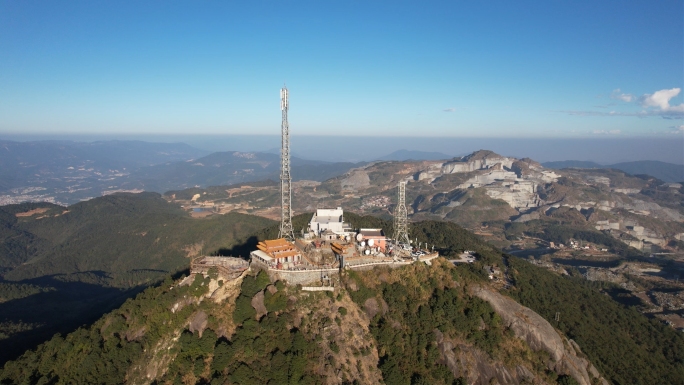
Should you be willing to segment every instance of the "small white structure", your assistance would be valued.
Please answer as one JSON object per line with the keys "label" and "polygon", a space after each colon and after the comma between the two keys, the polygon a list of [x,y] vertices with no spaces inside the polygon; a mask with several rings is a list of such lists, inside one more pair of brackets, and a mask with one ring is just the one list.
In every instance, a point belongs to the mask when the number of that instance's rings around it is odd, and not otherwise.
{"label": "small white structure", "polygon": [[335,209],[317,209],[309,224],[309,231],[313,233],[317,236],[319,236],[328,230],[333,233],[339,235],[343,235],[349,232],[350,228],[344,223],[343,212],[343,208],[339,207]]}

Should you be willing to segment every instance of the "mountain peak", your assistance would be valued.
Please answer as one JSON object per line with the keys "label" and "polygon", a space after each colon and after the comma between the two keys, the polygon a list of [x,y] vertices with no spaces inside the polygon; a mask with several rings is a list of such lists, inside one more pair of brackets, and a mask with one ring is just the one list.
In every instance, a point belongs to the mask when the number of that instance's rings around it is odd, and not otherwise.
{"label": "mountain peak", "polygon": [[486,150],[482,149],[477,151],[476,151],[468,155],[463,158],[462,157],[463,161],[482,160],[489,158],[504,158],[504,157],[490,150]]}

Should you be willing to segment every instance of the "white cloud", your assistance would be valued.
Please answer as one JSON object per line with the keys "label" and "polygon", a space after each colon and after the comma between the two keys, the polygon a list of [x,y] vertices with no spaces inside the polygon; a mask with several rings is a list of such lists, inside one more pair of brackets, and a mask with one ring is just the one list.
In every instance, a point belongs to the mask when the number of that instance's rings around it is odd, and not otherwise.
{"label": "white cloud", "polygon": [[453,112],[457,109],[453,108],[447,108],[442,111],[446,112]]}
{"label": "white cloud", "polygon": [[[670,101],[681,93],[680,88],[658,90],[652,94],[645,94],[641,97],[637,98],[630,94],[622,93],[620,89],[615,89],[611,94],[611,98],[630,103],[635,102],[642,106],[640,111],[622,109],[617,111],[615,110],[608,111],[586,110],[572,110],[560,111],[570,115],[581,116],[629,116],[643,118],[654,116],[658,116],[664,119],[684,119],[684,103],[676,105],[671,105]],[[607,108],[616,104],[609,104],[604,106],[593,106],[596,108]]]}
{"label": "white cloud", "polygon": [[670,105],[670,100],[675,97],[680,93],[681,89],[679,88],[674,88],[670,89],[666,89],[657,91],[652,94],[647,94],[643,95],[640,99],[641,104],[645,107],[655,107],[660,109],[660,111],[667,112],[684,112],[684,103],[675,106]]}
{"label": "white cloud", "polygon": [[610,98],[614,99],[621,100],[625,102],[631,102],[636,99],[633,95],[625,93],[624,92],[623,94],[619,88],[612,91]]}

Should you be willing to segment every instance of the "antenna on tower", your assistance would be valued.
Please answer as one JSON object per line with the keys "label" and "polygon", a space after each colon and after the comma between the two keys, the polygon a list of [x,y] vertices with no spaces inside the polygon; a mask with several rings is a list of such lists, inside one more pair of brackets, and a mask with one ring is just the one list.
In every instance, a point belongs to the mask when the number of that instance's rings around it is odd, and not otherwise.
{"label": "antenna on tower", "polygon": [[288,91],[285,85],[281,90],[281,109],[282,113],[281,132],[282,136],[281,149],[281,221],[279,233],[279,238],[284,238],[289,241],[294,241],[294,236],[292,220],[291,195],[290,153],[289,129],[288,116]]}
{"label": "antenna on tower", "polygon": [[405,202],[406,198],[405,195],[406,185],[406,181],[400,181],[398,187],[398,202],[394,214],[394,236],[395,242],[409,244],[411,244],[408,233],[408,224],[407,211]]}

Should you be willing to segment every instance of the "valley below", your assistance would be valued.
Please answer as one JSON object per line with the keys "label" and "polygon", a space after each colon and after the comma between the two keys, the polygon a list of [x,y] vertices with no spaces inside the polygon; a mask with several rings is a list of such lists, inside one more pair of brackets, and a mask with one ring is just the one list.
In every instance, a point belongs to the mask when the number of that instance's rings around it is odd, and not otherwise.
{"label": "valley below", "polygon": [[[531,159],[516,159],[481,150],[459,159],[419,161],[381,161],[359,164],[301,163],[303,171],[293,182],[294,233],[302,232],[315,209],[342,207],[352,228],[382,228],[391,236],[399,182],[405,182],[411,238],[444,256],[426,271],[415,264],[395,271],[377,268],[368,273],[347,273],[336,281],[333,294],[306,294],[273,278],[269,286],[261,276],[261,296],[239,281],[220,290],[219,279],[193,274],[188,277],[190,260],[203,255],[247,257],[258,241],[277,237],[280,197],[276,162],[264,154],[231,152],[148,168],[146,184],[115,184],[107,194],[65,206],[53,199],[0,206],[2,249],[0,267],[0,361],[5,362],[5,382],[28,376],[33,384],[63,378],[92,378],[96,366],[84,365],[79,373],[43,361],[50,355],[59,362],[70,359],[52,351],[82,342],[107,367],[110,383],[170,383],[174,373],[186,383],[266,383],[275,372],[255,374],[264,357],[287,357],[289,375],[313,383],[421,383],[538,383],[677,383],[683,358],[676,346],[684,328],[684,191],[681,184],[612,169],[547,169]],[[567,347],[561,352],[530,337],[503,309],[522,306],[547,327],[548,337]],[[257,333],[289,333],[292,345],[272,349],[255,338]],[[170,294],[170,288],[198,298],[179,314],[154,304],[163,302],[176,309],[185,300]],[[433,305],[456,293],[462,304],[444,320],[445,304]],[[402,355],[397,353],[417,339],[424,345],[430,361],[417,351]],[[193,346],[206,330],[210,337],[201,355]],[[658,331],[650,337],[631,340],[619,330],[639,336],[646,329]],[[142,191],[150,186],[172,186],[163,194]],[[449,261],[470,253],[472,261],[454,266]],[[422,306],[402,309],[407,298],[430,309],[430,316]],[[265,307],[267,313],[250,320],[244,316]],[[596,334],[610,335],[609,341],[597,345]],[[264,349],[265,356],[252,356],[249,349]],[[407,311],[421,314],[420,319],[404,318]],[[616,343],[631,347],[610,353]],[[116,350],[128,357],[123,361],[113,358]],[[257,270],[239,279],[258,279]],[[655,346],[660,346],[660,353],[646,359]],[[524,328],[534,335],[540,323]],[[44,362],[41,368],[31,366],[32,359]],[[464,316],[461,327],[451,324]],[[291,361],[300,353],[308,359]],[[582,370],[569,369],[581,361]],[[173,180],[164,176],[177,170]],[[94,170],[74,168],[74,173]],[[45,190],[17,191],[30,194]]]}

